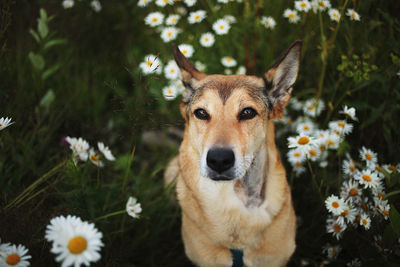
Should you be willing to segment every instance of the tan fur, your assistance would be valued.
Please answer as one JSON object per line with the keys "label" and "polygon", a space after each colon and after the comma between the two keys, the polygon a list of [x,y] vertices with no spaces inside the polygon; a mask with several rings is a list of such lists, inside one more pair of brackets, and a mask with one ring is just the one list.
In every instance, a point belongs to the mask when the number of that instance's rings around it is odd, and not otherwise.
{"label": "tan fur", "polygon": [[[176,192],[182,211],[182,235],[186,254],[197,266],[232,266],[232,258],[230,249],[243,249],[245,266],[285,266],[295,249],[295,233],[296,219],[292,204],[290,189],[286,179],[286,174],[275,144],[274,125],[272,118],[280,116],[290,96],[291,89],[276,102],[272,109],[266,104],[264,96],[258,88],[264,88],[264,80],[255,76],[235,75],[231,76],[215,75],[205,75],[198,79],[194,79],[190,75],[190,69],[185,69],[186,80],[191,89],[189,101],[181,104],[181,112],[186,121],[184,135],[178,156],[171,161],[165,173],[166,184],[176,180]],[[228,181],[215,181],[202,175],[204,153],[212,146],[224,146],[233,147],[238,163],[238,178]],[[238,120],[238,113],[249,106],[257,111],[258,115],[252,119],[243,121]],[[205,109],[210,115],[210,119],[206,121],[197,119],[193,114],[197,108]],[[265,75],[272,80],[275,73],[274,69]],[[178,65],[187,67],[177,59]]]}

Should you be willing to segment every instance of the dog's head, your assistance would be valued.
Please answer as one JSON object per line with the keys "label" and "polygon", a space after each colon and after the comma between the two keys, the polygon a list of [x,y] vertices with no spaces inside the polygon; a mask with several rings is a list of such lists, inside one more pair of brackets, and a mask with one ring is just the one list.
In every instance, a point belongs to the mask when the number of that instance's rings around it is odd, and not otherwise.
{"label": "dog's head", "polygon": [[216,180],[231,180],[243,177],[251,165],[256,155],[265,142],[267,135],[267,128],[270,120],[281,116],[289,98],[298,73],[301,48],[301,41],[296,41],[285,51],[277,62],[261,77],[245,75],[208,75],[199,71],[185,58],[176,45],[172,45],[175,60],[180,68],[183,82],[185,88],[180,106],[181,113],[186,121],[186,136],[189,140],[190,144],[198,154],[200,161],[200,175]]}

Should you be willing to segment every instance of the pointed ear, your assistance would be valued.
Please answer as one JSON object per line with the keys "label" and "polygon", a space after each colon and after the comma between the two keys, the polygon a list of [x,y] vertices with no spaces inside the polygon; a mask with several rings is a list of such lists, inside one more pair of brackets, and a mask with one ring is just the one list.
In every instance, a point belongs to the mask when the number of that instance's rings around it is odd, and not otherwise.
{"label": "pointed ear", "polygon": [[298,40],[293,42],[289,47],[281,56],[271,68],[264,74],[263,78],[265,82],[266,90],[268,90],[267,95],[270,110],[273,118],[279,118],[283,115],[283,111],[289,100],[293,88],[292,87],[296,80],[299,69],[300,62],[301,46],[302,42]]}
{"label": "pointed ear", "polygon": [[176,62],[181,71],[182,81],[186,89],[182,94],[183,98],[182,99],[184,103],[188,103],[190,100],[195,90],[195,83],[200,80],[206,77],[206,74],[201,72],[197,70],[189,60],[182,54],[177,45],[174,42],[172,45],[173,50],[173,54]]}

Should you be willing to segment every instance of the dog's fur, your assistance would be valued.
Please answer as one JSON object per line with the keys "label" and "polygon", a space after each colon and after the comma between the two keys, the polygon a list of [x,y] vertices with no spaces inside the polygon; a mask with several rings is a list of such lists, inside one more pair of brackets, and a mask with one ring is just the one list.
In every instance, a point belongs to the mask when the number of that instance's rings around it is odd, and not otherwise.
{"label": "dog's fur", "polygon": [[[191,63],[183,56],[174,44],[173,50],[175,59],[181,71],[183,82],[186,88],[183,94],[180,110],[185,120],[184,136],[178,155],[170,163],[165,173],[165,183],[176,181],[177,197],[182,210],[182,235],[187,256],[198,266],[231,266],[233,261],[230,249],[243,249],[245,266],[284,266],[295,250],[295,231],[296,219],[292,204],[290,189],[286,179],[286,174],[275,144],[274,127],[273,119],[280,117],[289,99],[299,68],[301,42],[296,40],[281,57],[262,77],[243,75],[207,75],[195,69]],[[229,169],[220,173],[213,170],[208,163],[209,151],[215,148],[225,148],[234,152],[234,165]],[[247,108],[252,108],[256,113],[254,118],[240,120],[241,112]],[[194,112],[198,109],[203,109],[209,116],[200,120]]]}

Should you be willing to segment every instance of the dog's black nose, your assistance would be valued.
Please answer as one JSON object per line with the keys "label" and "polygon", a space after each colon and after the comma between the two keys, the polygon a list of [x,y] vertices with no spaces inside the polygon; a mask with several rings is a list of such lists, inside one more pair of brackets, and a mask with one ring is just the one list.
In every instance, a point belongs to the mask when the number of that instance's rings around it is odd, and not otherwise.
{"label": "dog's black nose", "polygon": [[235,161],[235,157],[233,152],[232,149],[220,148],[213,148],[208,151],[206,161],[207,159],[207,165],[213,170],[220,174],[225,171],[229,169],[233,166]]}

